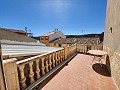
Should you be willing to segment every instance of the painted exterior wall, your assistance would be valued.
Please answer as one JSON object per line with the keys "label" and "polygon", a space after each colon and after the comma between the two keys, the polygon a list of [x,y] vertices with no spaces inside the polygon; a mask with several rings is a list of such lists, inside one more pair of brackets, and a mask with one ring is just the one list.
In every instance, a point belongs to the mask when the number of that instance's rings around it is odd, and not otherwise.
{"label": "painted exterior wall", "polygon": [[120,0],[108,0],[107,6],[106,17],[105,33],[104,34],[104,45],[103,49],[108,52],[108,55],[106,59],[106,64],[111,74],[111,75],[114,79],[116,83],[120,90]]}
{"label": "painted exterior wall", "polygon": [[49,39],[49,37],[47,36],[41,36],[40,38],[40,42],[41,42],[47,45],[48,46],[50,46]]}
{"label": "painted exterior wall", "polygon": [[[50,42],[56,39],[61,38],[66,38],[66,36],[60,31],[56,30],[54,31],[53,31],[47,34],[40,36],[40,42],[41,42],[47,45],[48,46],[50,46]],[[51,34],[50,35],[50,33],[51,33]]]}
{"label": "painted exterior wall", "polygon": [[69,44],[64,44],[54,43],[50,43],[50,46],[53,47],[62,47],[63,48],[69,46]]}
{"label": "painted exterior wall", "polygon": [[58,38],[66,38],[66,36],[60,31],[53,31],[56,33],[51,34],[49,37],[50,42]]}

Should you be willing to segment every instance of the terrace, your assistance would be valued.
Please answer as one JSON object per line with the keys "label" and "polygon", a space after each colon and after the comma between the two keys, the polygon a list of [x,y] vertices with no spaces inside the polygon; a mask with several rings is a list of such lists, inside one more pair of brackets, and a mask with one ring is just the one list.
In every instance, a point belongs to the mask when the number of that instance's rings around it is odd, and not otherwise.
{"label": "terrace", "polygon": [[44,90],[117,90],[117,88],[112,78],[105,65],[106,64],[102,64],[102,68],[99,63],[95,63],[92,65],[91,66],[92,58],[90,55],[81,54],[77,54],[68,64],[67,66],[66,66],[56,75],[52,79],[42,88],[42,85],[43,85],[42,83],[40,88],[39,86],[39,90],[41,89]]}
{"label": "terrace", "polygon": [[[1,42],[1,49],[2,53],[1,58],[3,66],[4,78],[6,89],[11,90],[31,90],[36,89],[41,90],[39,89],[46,90],[73,90],[71,89],[79,90],[83,89],[84,90],[97,90],[95,89],[104,90],[102,89],[109,90],[117,90],[117,88],[112,78],[107,70],[105,63],[105,59],[103,60],[104,62],[102,65],[102,67],[98,64],[97,63],[92,65],[90,64],[92,59],[91,55],[86,55],[88,50],[92,49],[97,50],[102,50],[103,45],[93,45],[75,44],[68,47],[62,48],[55,48],[47,47],[41,44],[28,43],[10,42]],[[84,53],[82,54],[77,54],[79,53]]]}

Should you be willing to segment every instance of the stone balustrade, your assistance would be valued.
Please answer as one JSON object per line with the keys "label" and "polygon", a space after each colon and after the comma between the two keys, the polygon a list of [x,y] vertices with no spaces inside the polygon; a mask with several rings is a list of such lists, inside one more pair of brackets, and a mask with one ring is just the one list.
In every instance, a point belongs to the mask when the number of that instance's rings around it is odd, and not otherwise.
{"label": "stone balustrade", "polygon": [[[88,49],[88,45],[83,45],[76,44],[63,48],[60,49],[52,52],[44,53],[39,55],[35,55],[27,58],[25,58],[21,60],[17,60],[17,58],[10,58],[6,60],[2,60],[4,61],[4,66],[6,81],[8,90],[10,89],[11,90],[15,89],[16,90],[23,90],[32,85],[39,80],[48,73],[52,70],[57,67],[62,63],[68,59],[66,58],[68,58],[73,54],[77,52],[77,51],[86,53]],[[90,50],[91,49],[102,49],[102,46],[91,46]],[[10,80],[14,80],[12,81],[10,83]]]}
{"label": "stone balustrade", "polygon": [[83,53],[87,53],[88,50],[103,50],[103,45],[91,45],[81,44],[77,44],[77,52]]}
{"label": "stone balustrade", "polygon": [[55,52],[49,53],[46,54],[39,57],[35,58],[32,59],[27,62],[22,62],[21,64],[21,61],[18,61],[17,63],[19,75],[19,77],[21,89],[24,89],[39,79],[47,73],[58,65],[63,62],[64,58],[64,57],[61,56],[64,55],[64,49],[62,49],[60,50]]}
{"label": "stone balustrade", "polygon": [[[44,53],[39,55],[35,55],[31,57],[26,58],[21,60],[17,60],[17,58],[13,58],[11,62],[11,59],[8,59],[4,60],[4,65],[5,73],[8,73],[7,69],[8,70],[9,68],[9,74],[5,74],[7,78],[8,78],[6,82],[7,82],[8,88],[8,89],[23,90],[25,89],[34,83],[38,80],[42,78],[41,77],[45,76],[45,75],[57,66],[65,61],[69,57],[76,52],[77,48],[76,50],[76,44],[68,47],[67,47],[59,49],[59,50],[47,53]],[[13,77],[14,76],[14,78],[12,82],[11,84],[10,81]],[[8,66],[12,66],[12,68],[10,67]],[[11,72],[12,70],[12,74]],[[14,75],[13,74],[14,72]]]}

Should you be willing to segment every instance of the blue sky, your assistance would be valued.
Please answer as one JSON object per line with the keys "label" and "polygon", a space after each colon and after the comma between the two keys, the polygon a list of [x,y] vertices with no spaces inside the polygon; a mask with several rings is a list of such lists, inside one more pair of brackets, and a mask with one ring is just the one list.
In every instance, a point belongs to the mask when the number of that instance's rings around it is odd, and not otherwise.
{"label": "blue sky", "polygon": [[106,8],[106,6],[107,0],[0,0],[0,27],[7,28],[18,29],[22,29],[23,31],[25,26],[29,29],[27,30],[31,30],[34,36],[39,36],[43,34],[51,31],[55,29],[56,28],[60,30],[65,34],[75,34],[77,35],[82,34],[82,30],[83,30],[83,34],[94,33],[100,33],[104,31]]}

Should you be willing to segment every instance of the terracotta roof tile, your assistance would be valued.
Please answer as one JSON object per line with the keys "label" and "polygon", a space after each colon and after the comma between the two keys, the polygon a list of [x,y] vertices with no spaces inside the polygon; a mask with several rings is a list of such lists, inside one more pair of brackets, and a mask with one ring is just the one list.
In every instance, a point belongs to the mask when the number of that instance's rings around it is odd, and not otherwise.
{"label": "terracotta roof tile", "polygon": [[100,38],[86,38],[83,37],[79,38],[60,38],[53,41],[51,42],[55,43],[66,44],[73,44],[77,43],[82,44],[90,44],[94,45],[101,44],[101,43],[99,39]]}

